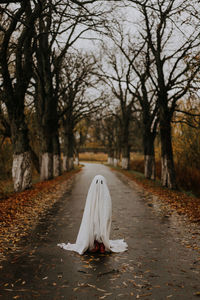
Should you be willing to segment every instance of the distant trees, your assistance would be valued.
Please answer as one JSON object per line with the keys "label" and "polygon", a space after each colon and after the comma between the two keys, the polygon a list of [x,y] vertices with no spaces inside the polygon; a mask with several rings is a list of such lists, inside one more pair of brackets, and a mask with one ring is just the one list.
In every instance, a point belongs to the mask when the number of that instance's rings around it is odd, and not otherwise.
{"label": "distant trees", "polygon": [[[76,52],[78,53],[69,53],[65,55],[62,66],[62,73],[60,78],[62,83],[59,90],[59,117],[61,121],[62,132],[63,146],[63,170],[69,170],[73,168],[74,152],[78,150],[75,146],[75,129],[77,125],[80,121],[88,116],[98,109],[99,105],[99,100],[101,99],[101,95],[97,96],[91,95],[96,79],[94,75],[96,67],[94,59],[91,55],[86,55]],[[90,93],[87,91],[90,90]]]}
{"label": "distant trees", "polygon": [[[157,134],[158,116],[158,104],[156,100],[156,92],[154,86],[154,60],[151,55],[147,42],[142,40],[140,42],[140,38],[132,40],[130,35],[126,34],[127,38],[125,40],[125,34],[121,26],[117,21],[114,32],[111,35],[112,39],[126,60],[127,65],[126,84],[128,90],[134,100],[134,110],[137,114],[136,117],[141,116],[141,124],[143,136],[144,167],[144,173],[146,178],[155,179],[155,165],[154,142]],[[133,120],[133,114],[129,116]]]}
{"label": "distant trees", "polygon": [[107,162],[111,165],[115,166],[119,166],[118,165],[120,161],[121,151],[121,147],[120,143],[121,139],[120,134],[120,124],[118,116],[116,111],[110,110],[106,108],[94,121],[95,133],[95,138],[98,142],[104,146],[107,151],[108,158]]}
{"label": "distant trees", "polygon": [[[130,125],[131,117],[134,107],[135,101],[135,97],[129,91],[127,84],[127,79],[129,68],[127,63],[116,47],[109,49],[104,46],[103,48],[104,52],[103,61],[104,62],[100,68],[100,76],[108,87],[109,91],[112,95],[112,105],[118,113],[112,112],[118,120],[119,124],[119,131],[114,134],[114,159],[118,160],[121,151],[122,157],[122,169],[129,169],[129,155],[130,151],[129,138]],[[106,66],[104,65],[106,61]],[[117,127],[114,128],[117,130]]]}

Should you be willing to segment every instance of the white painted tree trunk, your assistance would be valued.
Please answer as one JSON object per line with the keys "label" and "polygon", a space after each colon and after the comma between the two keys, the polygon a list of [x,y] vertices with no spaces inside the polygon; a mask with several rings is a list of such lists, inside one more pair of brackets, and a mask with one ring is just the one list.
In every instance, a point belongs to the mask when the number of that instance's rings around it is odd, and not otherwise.
{"label": "white painted tree trunk", "polygon": [[113,157],[108,157],[108,161],[107,161],[109,165],[113,165],[114,164],[114,160]]}
{"label": "white painted tree trunk", "polygon": [[67,161],[67,156],[63,156],[63,170],[64,172],[67,171],[67,164],[68,166]]}
{"label": "white painted tree trunk", "polygon": [[122,169],[123,169],[127,170],[129,167],[129,159],[126,157],[122,157],[122,161],[121,165]]}
{"label": "white painted tree trunk", "polygon": [[56,177],[60,175],[61,175],[60,160],[60,155],[56,154],[54,154],[53,159],[53,173],[54,177]]}
{"label": "white painted tree trunk", "polygon": [[113,163],[114,167],[117,167],[119,162],[119,159],[115,158],[114,159]]}
{"label": "white painted tree trunk", "polygon": [[79,165],[79,157],[76,157],[75,160],[74,164],[77,166]]}
{"label": "white painted tree trunk", "polygon": [[150,179],[155,180],[155,159],[154,155],[145,155],[144,158],[144,171],[145,177]]}
{"label": "white painted tree trunk", "polygon": [[68,160],[68,170],[70,170],[74,169],[74,162],[73,157],[69,157]]}
{"label": "white painted tree trunk", "polygon": [[51,153],[45,152],[47,153],[42,154],[41,165],[40,173],[40,177],[41,181],[48,180],[52,178],[53,176],[53,157],[52,153]]}
{"label": "white painted tree trunk", "polygon": [[63,156],[63,171],[68,171],[74,168],[74,164],[73,157],[69,157],[69,159],[67,156]]}
{"label": "white painted tree trunk", "polygon": [[13,156],[12,175],[14,186],[14,190],[17,191],[22,191],[31,187],[32,185],[32,169],[31,156],[29,151],[19,154],[14,154]]}
{"label": "white painted tree trunk", "polygon": [[167,157],[165,156],[161,158],[161,180],[162,186],[163,186],[167,187],[171,189],[176,188],[176,186],[173,180],[173,173],[171,169],[171,161],[167,159]]}

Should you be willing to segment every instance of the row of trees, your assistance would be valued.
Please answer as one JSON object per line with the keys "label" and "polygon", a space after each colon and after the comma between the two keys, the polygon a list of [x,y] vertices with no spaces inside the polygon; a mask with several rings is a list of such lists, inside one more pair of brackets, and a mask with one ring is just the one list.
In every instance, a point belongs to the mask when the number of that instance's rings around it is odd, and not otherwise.
{"label": "row of trees", "polygon": [[49,179],[60,174],[60,144],[58,131],[61,122],[63,128],[64,150],[64,170],[72,167],[71,159],[73,144],[72,130],[76,123],[90,110],[94,109],[94,103],[90,103],[89,99],[85,100],[84,95],[86,88],[93,84],[92,74],[91,72],[94,64],[91,55],[72,54],[72,47],[81,36],[88,31],[100,30],[104,24],[106,13],[102,5],[94,3],[97,1],[33,1],[29,0],[14,4],[6,4],[1,6],[1,23],[0,32],[1,46],[0,50],[1,84],[1,122],[4,129],[4,136],[10,136],[13,148],[13,157],[12,174],[15,191],[22,190],[30,187],[32,183],[31,170],[32,157],[37,158],[31,146],[27,124],[27,112],[33,111],[32,115],[37,125],[36,135],[39,139],[40,153],[40,174],[41,180]]}
{"label": "row of trees", "polygon": [[[125,1],[125,6],[132,7],[139,21],[134,22],[134,29],[127,30],[118,20],[114,20],[114,26],[107,28],[107,34],[113,43],[114,47],[103,47],[104,51],[107,55],[107,62],[109,69],[104,64],[100,67],[102,75],[113,96],[119,103],[117,116],[120,124],[120,141],[122,153],[122,168],[128,168],[130,142],[129,138],[130,124],[130,120],[134,118],[140,118],[142,123],[144,157],[145,161],[145,177],[155,179],[155,166],[154,143],[156,135],[159,133],[161,145],[161,179],[162,185],[171,188],[176,188],[176,183],[172,145],[172,125],[176,111],[180,111],[180,104],[189,100],[193,99],[194,104],[199,103],[198,96],[199,87],[198,78],[200,67],[200,59],[199,55],[200,45],[199,32],[197,20],[195,16],[196,10],[195,2],[191,1],[179,1],[175,0],[165,1],[158,0],[152,1],[131,1]],[[190,115],[195,116],[194,110]],[[110,149],[110,141],[108,141],[108,146]],[[183,115],[186,112],[182,110]]]}
{"label": "row of trees", "polygon": [[[49,179],[61,173],[61,141],[63,157],[63,170],[73,169],[73,157],[84,140],[80,121],[84,119],[86,124],[91,116],[95,119],[98,138],[108,149],[109,163],[117,164],[122,154],[122,168],[129,169],[130,149],[136,147],[134,138],[140,131],[143,138],[143,146],[145,162],[145,174],[147,178],[155,179],[155,168],[154,141],[159,132],[161,144],[162,185],[171,188],[176,187],[172,145],[172,122],[177,111],[183,115],[185,111],[180,109],[180,103],[193,99],[195,104],[198,100],[199,49],[200,44],[196,6],[195,1],[169,0],[140,1],[132,0],[120,1],[120,9],[109,0],[109,5],[103,1],[83,1],[29,0],[14,4],[1,5],[1,23],[0,32],[1,46],[0,50],[1,100],[1,134],[11,138],[13,147],[13,161],[12,172],[15,190],[22,190],[31,186],[31,161],[40,172],[41,180]],[[91,36],[99,39],[98,46],[100,51],[84,54],[76,50],[76,42],[85,34],[96,31],[96,35]],[[29,130],[31,121],[35,124],[35,134]],[[198,115],[192,110],[188,113],[192,116]],[[126,13],[123,21],[122,11]]]}

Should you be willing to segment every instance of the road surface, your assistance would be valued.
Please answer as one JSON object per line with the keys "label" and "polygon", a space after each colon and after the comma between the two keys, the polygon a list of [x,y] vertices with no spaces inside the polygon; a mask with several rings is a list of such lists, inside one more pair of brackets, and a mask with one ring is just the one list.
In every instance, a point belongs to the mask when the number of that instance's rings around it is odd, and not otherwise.
{"label": "road surface", "polygon": [[[65,299],[149,299],[161,300],[166,299],[183,300],[198,299],[198,293],[200,294],[200,253],[192,247],[191,242],[195,239],[199,229],[193,229],[192,233],[185,229],[184,224],[177,216],[164,207],[160,207],[158,201],[150,195],[144,192],[135,184],[120,173],[113,172],[106,166],[99,164],[91,164],[87,163],[81,172],[75,175],[71,190],[66,193],[46,215],[39,224],[21,244],[19,251],[10,255],[7,260],[1,264],[1,282],[0,299],[46,299],[50,300]],[[58,247],[58,243],[75,242],[82,216],[87,192],[92,179],[97,173],[106,177],[112,200],[113,212],[111,239],[124,238],[128,245],[128,251],[120,254],[87,254],[80,256],[76,253],[64,250]]]}

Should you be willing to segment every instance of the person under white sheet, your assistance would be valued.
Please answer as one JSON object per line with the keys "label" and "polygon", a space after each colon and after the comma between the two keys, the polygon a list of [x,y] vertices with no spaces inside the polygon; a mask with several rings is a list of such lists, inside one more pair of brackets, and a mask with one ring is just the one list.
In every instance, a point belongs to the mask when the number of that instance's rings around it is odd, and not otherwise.
{"label": "person under white sheet", "polygon": [[96,175],[92,181],[87,195],[84,211],[81,224],[75,244],[67,243],[69,244],[62,243],[57,245],[66,250],[74,251],[80,254],[80,255],[84,254],[87,250],[91,252],[95,252],[99,251],[100,253],[109,252],[123,252],[127,250],[128,246],[126,242],[122,239],[118,240],[109,240],[110,235],[112,212],[112,203],[108,187],[107,186],[106,179],[101,175]]}

